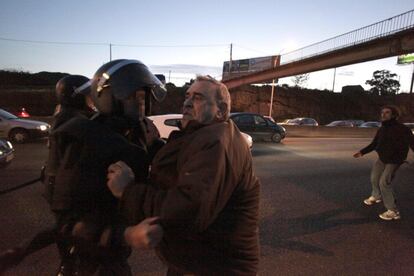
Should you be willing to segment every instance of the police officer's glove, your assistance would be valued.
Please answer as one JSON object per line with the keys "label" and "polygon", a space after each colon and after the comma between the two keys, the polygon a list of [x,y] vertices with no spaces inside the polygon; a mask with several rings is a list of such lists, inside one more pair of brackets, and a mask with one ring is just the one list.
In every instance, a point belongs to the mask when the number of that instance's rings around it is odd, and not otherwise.
{"label": "police officer's glove", "polygon": [[134,181],[135,176],[131,168],[125,163],[121,161],[111,164],[108,168],[107,180],[107,185],[109,189],[116,198],[121,198],[125,189],[128,185]]}

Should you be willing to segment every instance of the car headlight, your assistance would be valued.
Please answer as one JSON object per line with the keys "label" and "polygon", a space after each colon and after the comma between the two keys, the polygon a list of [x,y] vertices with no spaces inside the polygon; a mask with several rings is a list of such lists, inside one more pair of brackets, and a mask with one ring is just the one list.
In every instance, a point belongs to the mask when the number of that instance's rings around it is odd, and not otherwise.
{"label": "car headlight", "polygon": [[3,155],[4,152],[0,150],[0,156]]}
{"label": "car headlight", "polygon": [[48,128],[48,126],[46,125],[40,125],[38,128],[42,131],[46,131]]}
{"label": "car headlight", "polygon": [[9,149],[13,149],[13,145],[8,141],[7,140],[7,145],[11,148]]}

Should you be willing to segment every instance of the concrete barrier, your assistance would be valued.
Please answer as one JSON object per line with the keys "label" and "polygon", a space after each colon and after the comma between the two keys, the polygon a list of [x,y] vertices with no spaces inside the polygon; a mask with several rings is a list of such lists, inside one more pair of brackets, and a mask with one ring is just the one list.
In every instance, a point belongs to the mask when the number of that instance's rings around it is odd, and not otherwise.
{"label": "concrete barrier", "polygon": [[[345,137],[356,138],[373,138],[378,128],[369,128],[347,127],[343,127],[309,126],[299,126],[283,125],[287,132],[287,137],[313,137],[324,138],[322,137],[330,138],[328,137],[335,138]],[[27,119],[37,120],[49,123],[50,125],[53,121],[53,116],[33,116]]]}
{"label": "concrete barrier", "polygon": [[298,126],[284,125],[287,132],[287,137],[327,137],[325,138],[331,137],[335,138],[336,137],[365,138],[374,138],[375,134],[378,129],[376,128],[369,128],[347,127],[338,127],[316,126]]}

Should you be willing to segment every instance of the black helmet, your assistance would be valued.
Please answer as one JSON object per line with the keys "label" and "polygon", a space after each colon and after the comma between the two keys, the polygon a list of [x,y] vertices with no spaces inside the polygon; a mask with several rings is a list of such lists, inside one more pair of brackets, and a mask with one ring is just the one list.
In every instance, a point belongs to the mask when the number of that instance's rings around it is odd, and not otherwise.
{"label": "black helmet", "polygon": [[90,82],[91,97],[95,105],[100,112],[104,114],[110,114],[125,115],[123,108],[126,99],[139,90],[145,90],[147,95],[146,98],[147,102],[151,95],[155,100],[159,101],[163,100],[166,94],[166,90],[163,85],[149,70],[143,63],[137,60],[120,59],[108,62],[99,68]]}
{"label": "black helmet", "polygon": [[[89,86],[89,80],[87,77],[79,75],[71,75],[64,77],[57,82],[56,87],[56,92],[57,102],[63,106],[76,108],[79,109],[83,109],[86,107],[85,94],[89,94],[90,91]],[[82,94],[78,93],[82,90]]]}

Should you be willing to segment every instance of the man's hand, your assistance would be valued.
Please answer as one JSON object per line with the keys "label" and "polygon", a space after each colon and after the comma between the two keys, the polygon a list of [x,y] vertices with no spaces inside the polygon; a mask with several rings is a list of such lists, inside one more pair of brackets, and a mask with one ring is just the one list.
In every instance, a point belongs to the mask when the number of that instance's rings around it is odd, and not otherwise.
{"label": "man's hand", "polygon": [[354,154],[353,157],[356,158],[362,157],[364,155],[360,152],[358,152]]}
{"label": "man's hand", "polygon": [[157,217],[153,217],[151,218],[147,218],[137,225],[126,228],[124,235],[125,240],[128,245],[135,249],[147,249],[154,248],[161,240],[163,235],[163,231],[162,227],[158,224],[159,218]]}
{"label": "man's hand", "polygon": [[108,167],[108,171],[107,178],[108,179],[107,184],[108,187],[112,193],[117,199],[121,198],[126,187],[134,180],[135,176],[133,172],[130,167],[123,162],[119,161],[113,164]]}

